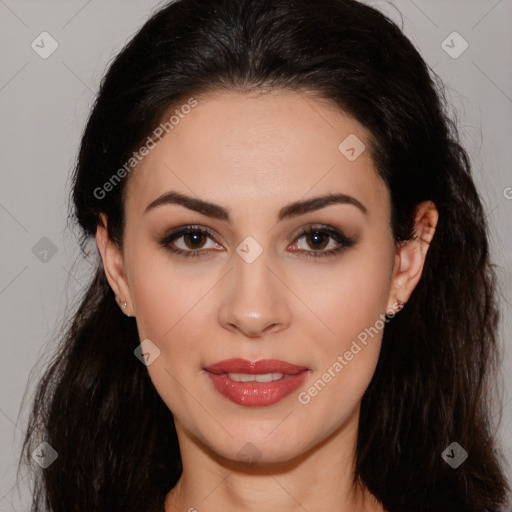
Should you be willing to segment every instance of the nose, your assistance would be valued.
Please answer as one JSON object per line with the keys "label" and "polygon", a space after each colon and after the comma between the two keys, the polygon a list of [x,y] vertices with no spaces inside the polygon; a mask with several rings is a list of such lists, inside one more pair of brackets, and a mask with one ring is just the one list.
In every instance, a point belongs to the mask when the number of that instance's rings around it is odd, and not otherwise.
{"label": "nose", "polygon": [[220,324],[229,331],[241,333],[249,338],[262,337],[286,328],[290,325],[292,314],[288,303],[291,293],[286,287],[286,279],[268,259],[264,251],[253,263],[248,263],[242,258],[237,255],[234,256],[234,269],[230,272],[225,285],[224,296],[218,314]]}

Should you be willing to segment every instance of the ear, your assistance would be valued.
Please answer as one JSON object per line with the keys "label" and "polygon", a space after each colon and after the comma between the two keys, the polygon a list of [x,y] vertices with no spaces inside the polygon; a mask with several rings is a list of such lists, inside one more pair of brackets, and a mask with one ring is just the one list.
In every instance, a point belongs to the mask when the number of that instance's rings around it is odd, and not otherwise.
{"label": "ear", "polygon": [[[104,213],[100,214],[101,222],[97,224],[96,237],[96,242],[103,264],[106,277],[110,285],[123,312],[129,316],[134,316],[129,283],[124,270],[123,252],[109,237],[107,229],[107,219]],[[124,302],[127,303],[126,308],[121,307]]]}
{"label": "ear", "polygon": [[416,207],[415,214],[415,225],[413,238],[400,244],[395,255],[395,263],[392,280],[391,291],[387,310],[396,312],[397,308],[397,302],[401,302],[406,303],[408,300],[421,277],[427,252],[431,241],[434,235],[438,220],[438,212],[435,204],[431,201],[426,201],[421,203]]}

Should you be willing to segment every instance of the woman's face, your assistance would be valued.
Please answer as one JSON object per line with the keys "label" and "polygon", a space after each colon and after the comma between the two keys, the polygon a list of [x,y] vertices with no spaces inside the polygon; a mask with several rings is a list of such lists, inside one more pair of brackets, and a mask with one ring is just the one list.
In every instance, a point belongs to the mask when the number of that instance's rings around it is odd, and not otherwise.
{"label": "woman's face", "polygon": [[[136,318],[141,341],[145,339],[149,374],[160,396],[174,414],[180,439],[189,438],[231,460],[288,461],[343,430],[356,428],[360,401],[372,377],[378,358],[385,314],[397,302],[392,288],[396,252],[390,225],[390,197],[387,187],[378,178],[369,150],[368,132],[355,120],[305,94],[281,91],[259,96],[232,92],[214,93],[199,99],[192,109],[182,109],[179,121],[147,154],[130,177],[127,188],[125,237],[122,257],[129,308]],[[170,201],[154,202],[169,193],[187,196],[189,206]],[[271,362],[260,367],[249,364],[270,359],[298,366],[292,368]],[[213,364],[232,359],[247,360],[246,366],[224,363],[213,369]],[[189,233],[171,234],[187,226]],[[340,196],[338,201],[327,202],[325,198]],[[311,227],[312,233],[300,234]]]}

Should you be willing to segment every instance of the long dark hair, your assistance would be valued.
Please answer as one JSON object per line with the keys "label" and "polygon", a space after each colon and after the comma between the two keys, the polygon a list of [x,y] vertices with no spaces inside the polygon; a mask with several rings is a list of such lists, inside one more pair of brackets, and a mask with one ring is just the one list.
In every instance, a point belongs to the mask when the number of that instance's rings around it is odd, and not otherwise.
{"label": "long dark hair", "polygon": [[[153,133],[168,111],[187,99],[220,90],[282,89],[315,93],[358,120],[372,133],[371,150],[379,175],[390,189],[392,204],[391,224],[396,242],[412,239],[415,206],[428,199],[436,204],[440,218],[426,258],[423,274],[406,307],[385,327],[379,365],[362,400],[354,481],[366,485],[390,512],[431,511],[501,511],[509,492],[496,443],[490,401],[500,359],[497,340],[498,312],[495,275],[490,259],[485,212],[471,176],[470,164],[448,111],[442,85],[398,26],[376,10],[355,0],[180,0],[167,5],[154,14],[114,60],[104,78],[84,132],[73,178],[73,217],[80,225],[82,250],[95,234],[100,212],[107,215],[109,237],[122,247],[126,176],[103,197],[104,186]],[[156,391],[144,366],[132,353],[139,343],[136,322],[119,311],[100,262],[35,393],[22,459],[30,463],[32,450],[44,439],[59,454],[56,462],[35,474],[33,509],[60,512],[139,512],[159,506],[181,475],[182,467],[173,416]],[[466,461],[454,470],[440,455],[454,441],[470,454]]]}

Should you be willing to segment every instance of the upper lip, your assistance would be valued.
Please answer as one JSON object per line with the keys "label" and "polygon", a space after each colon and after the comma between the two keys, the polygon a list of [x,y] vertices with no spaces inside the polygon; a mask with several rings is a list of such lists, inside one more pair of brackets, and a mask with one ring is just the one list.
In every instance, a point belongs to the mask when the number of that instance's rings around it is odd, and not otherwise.
{"label": "upper lip", "polygon": [[220,361],[213,364],[204,369],[214,374],[231,373],[258,374],[279,373],[293,375],[309,369],[305,367],[296,365],[288,362],[275,359],[264,359],[253,362],[239,358],[233,358]]}

